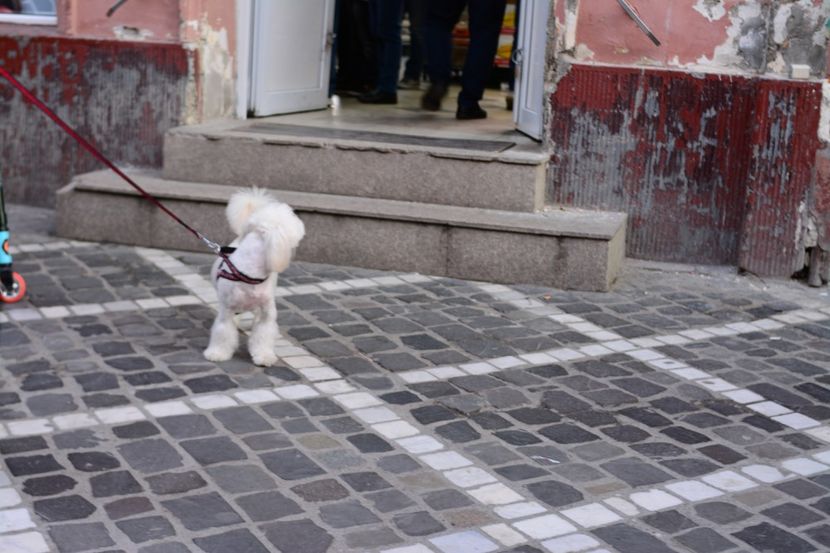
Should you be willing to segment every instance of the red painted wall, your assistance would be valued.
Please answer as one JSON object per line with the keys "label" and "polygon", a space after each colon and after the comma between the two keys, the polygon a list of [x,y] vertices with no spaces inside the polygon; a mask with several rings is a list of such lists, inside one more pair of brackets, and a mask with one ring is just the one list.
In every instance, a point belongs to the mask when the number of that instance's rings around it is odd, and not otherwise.
{"label": "red painted wall", "polygon": [[[115,162],[124,165],[159,167],[162,160],[162,142],[165,131],[181,122],[185,111],[188,68],[192,54],[181,45],[71,39],[60,37],[28,37],[0,36],[0,62],[55,111]],[[76,144],[40,112],[25,103],[17,92],[0,80],[0,166],[8,201],[44,206],[54,206],[54,192],[78,174],[100,168],[100,164]]]}
{"label": "red painted wall", "polygon": [[669,261],[720,264],[739,264],[752,272],[790,276],[797,247],[798,205],[806,199],[812,172],[811,158],[818,148],[817,129],[821,93],[820,84],[717,74],[698,76],[679,71],[573,64],[551,94],[550,140],[552,152],[548,196],[552,202],[583,207],[626,211],[629,215],[628,254],[633,257]]}
{"label": "red painted wall", "polygon": [[116,2],[111,0],[57,0],[59,27],[66,35],[91,38],[135,40],[150,40],[156,42],[180,42],[181,23],[180,16],[180,0],[130,0],[119,7],[111,16],[107,18],[107,12]]}

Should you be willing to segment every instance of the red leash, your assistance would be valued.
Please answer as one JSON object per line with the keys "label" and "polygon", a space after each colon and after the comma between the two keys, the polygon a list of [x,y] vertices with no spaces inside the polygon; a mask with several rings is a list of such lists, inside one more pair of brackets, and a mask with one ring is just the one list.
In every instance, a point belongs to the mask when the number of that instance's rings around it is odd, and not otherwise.
{"label": "red leash", "polygon": [[40,100],[3,67],[0,65],[0,74],[29,101],[44,113],[63,130],[68,134],[85,149],[134,188],[147,200],[163,211],[208,246],[213,252],[224,260],[227,264],[233,279],[248,284],[258,284],[266,280],[249,277],[237,269],[228,258],[229,254],[233,252],[234,248],[223,247],[209,239],[185,222],[153,196],[147,192],[106,157]]}

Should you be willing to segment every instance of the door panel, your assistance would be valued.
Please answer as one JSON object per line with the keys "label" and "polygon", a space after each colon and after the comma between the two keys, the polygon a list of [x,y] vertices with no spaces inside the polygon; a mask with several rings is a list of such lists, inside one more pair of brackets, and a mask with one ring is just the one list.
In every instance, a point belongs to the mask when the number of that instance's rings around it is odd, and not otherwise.
{"label": "door panel", "polygon": [[516,68],[516,80],[515,84],[516,96],[514,103],[514,119],[518,130],[537,140],[541,140],[543,133],[544,108],[545,104],[544,97],[545,56],[547,44],[547,27],[551,0],[522,0],[520,10],[518,50],[515,54]]}
{"label": "door panel", "polygon": [[256,0],[254,4],[252,95],[252,108],[255,115],[260,116],[327,108],[335,0]]}

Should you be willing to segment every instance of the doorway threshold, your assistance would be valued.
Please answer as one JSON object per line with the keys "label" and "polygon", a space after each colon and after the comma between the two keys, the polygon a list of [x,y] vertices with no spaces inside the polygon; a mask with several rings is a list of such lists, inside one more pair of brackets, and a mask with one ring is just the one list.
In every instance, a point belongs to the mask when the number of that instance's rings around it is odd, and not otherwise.
{"label": "doorway threshold", "polygon": [[514,129],[511,110],[506,109],[506,93],[488,90],[480,104],[488,113],[488,117],[482,120],[462,121],[455,119],[456,98],[459,90],[458,86],[452,86],[440,109],[437,113],[420,109],[420,99],[424,90],[399,90],[397,105],[362,104],[355,97],[339,96],[330,109],[249,119],[228,130],[239,132],[326,139],[385,143],[443,149],[476,150],[490,153],[510,151],[514,152],[541,153],[541,144]]}

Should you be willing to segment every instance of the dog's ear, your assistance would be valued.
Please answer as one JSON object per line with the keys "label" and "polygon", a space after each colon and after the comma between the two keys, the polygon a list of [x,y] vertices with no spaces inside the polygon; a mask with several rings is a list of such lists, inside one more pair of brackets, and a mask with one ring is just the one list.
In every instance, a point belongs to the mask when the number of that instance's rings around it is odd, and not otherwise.
{"label": "dog's ear", "polygon": [[266,244],[266,267],[271,272],[281,272],[287,268],[290,263],[293,252],[304,236],[305,232],[304,224],[287,204],[274,203],[256,212],[249,222],[253,226],[257,228],[263,234]]}
{"label": "dog's ear", "polygon": [[265,190],[254,188],[248,190],[244,190],[234,193],[231,197],[226,208],[226,214],[228,222],[235,235],[238,236],[242,235],[249,220],[254,212],[275,201]]}

